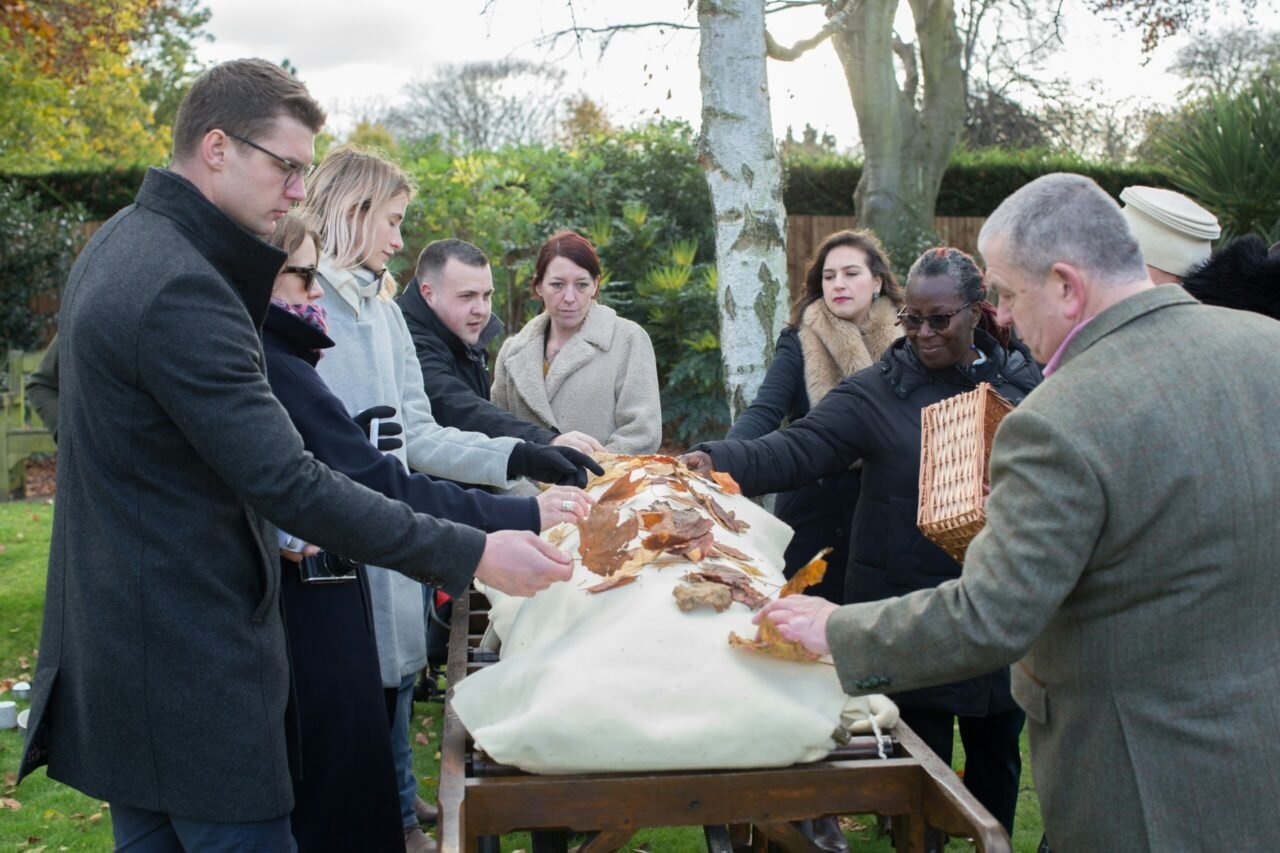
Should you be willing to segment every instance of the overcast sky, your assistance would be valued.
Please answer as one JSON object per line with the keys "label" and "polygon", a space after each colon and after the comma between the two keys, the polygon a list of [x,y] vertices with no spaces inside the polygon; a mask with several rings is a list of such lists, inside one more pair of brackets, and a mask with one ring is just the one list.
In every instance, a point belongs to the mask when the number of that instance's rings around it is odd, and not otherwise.
{"label": "overcast sky", "polygon": [[[208,28],[215,41],[200,48],[201,57],[214,61],[254,55],[278,62],[288,57],[312,92],[330,111],[332,128],[343,134],[356,117],[399,100],[405,82],[429,75],[437,64],[514,57],[553,64],[566,71],[565,96],[581,90],[605,107],[614,123],[627,125],[658,114],[686,119],[697,128],[700,106],[696,32],[644,30],[618,35],[601,58],[598,41],[588,38],[580,46],[567,37],[553,47],[544,38],[571,25],[568,0],[490,0],[454,0],[204,0],[213,15]],[[1051,62],[1052,72],[1083,83],[1099,78],[1109,95],[1167,104],[1174,100],[1181,81],[1165,72],[1185,37],[1167,41],[1143,64],[1139,33],[1102,20],[1086,11],[1081,0],[1064,0],[1065,45]],[[857,144],[856,124],[842,72],[831,45],[823,44],[795,63],[769,62],[769,78],[775,131],[780,138],[790,124],[798,133],[806,122],[834,135],[842,149]],[[667,20],[696,27],[696,15],[687,0],[647,0],[644,4],[619,0],[574,0],[572,8],[579,25],[590,26],[646,20]],[[781,43],[789,43],[811,34],[823,22],[820,11],[810,8],[771,16],[770,29]],[[1260,0],[1259,25],[1275,29],[1280,23],[1275,1]],[[1228,24],[1228,15],[1218,14],[1210,27]]]}

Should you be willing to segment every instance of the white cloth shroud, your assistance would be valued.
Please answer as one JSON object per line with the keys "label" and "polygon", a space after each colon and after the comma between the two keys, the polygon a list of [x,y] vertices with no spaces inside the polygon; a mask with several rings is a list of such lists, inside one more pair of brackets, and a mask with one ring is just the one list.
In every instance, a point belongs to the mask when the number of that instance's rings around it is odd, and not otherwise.
{"label": "white cloth shroud", "polygon": [[[751,609],[737,601],[720,614],[707,607],[682,613],[671,592],[695,566],[687,562],[644,567],[634,583],[594,594],[584,589],[603,580],[578,562],[572,579],[524,600],[491,591],[490,631],[501,638],[502,660],[465,677],[454,689],[453,708],[480,748],[496,761],[536,773],[562,773],[768,767],[820,760],[836,745],[832,735],[842,721],[852,733],[870,732],[873,714],[882,730],[897,722],[897,707],[884,696],[846,697],[829,662],[786,662],[729,646],[728,635],[755,636]],[[756,588],[772,597],[783,582],[783,552],[793,533],[789,527],[744,497],[724,494],[699,481],[723,507],[751,526],[740,535],[716,524],[714,538],[751,555],[764,576],[755,581]],[[674,493],[657,484],[623,503],[622,518]],[[577,555],[578,534],[575,528],[558,546]],[[713,568],[716,561],[704,561],[700,567]],[[607,486],[591,490],[597,498]]]}

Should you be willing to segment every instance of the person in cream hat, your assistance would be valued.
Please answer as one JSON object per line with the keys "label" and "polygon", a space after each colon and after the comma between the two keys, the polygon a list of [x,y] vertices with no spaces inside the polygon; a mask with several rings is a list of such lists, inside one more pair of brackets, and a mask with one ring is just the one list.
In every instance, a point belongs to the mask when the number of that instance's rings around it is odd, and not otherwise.
{"label": "person in cream hat", "polygon": [[1179,283],[1190,270],[1209,259],[1211,252],[1211,241],[1219,237],[1222,232],[1216,217],[1186,196],[1171,190],[1142,186],[1130,186],[1121,191],[1122,211],[1138,243],[1152,280],[1156,284]]}

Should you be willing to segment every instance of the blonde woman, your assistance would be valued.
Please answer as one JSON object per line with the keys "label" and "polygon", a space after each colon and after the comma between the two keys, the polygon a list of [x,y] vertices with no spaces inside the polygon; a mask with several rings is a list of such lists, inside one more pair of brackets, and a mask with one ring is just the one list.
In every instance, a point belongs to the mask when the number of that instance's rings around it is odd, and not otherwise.
{"label": "blonde woman", "polygon": [[650,339],[643,328],[596,301],[601,279],[601,265],[593,244],[573,231],[559,231],[545,242],[537,259],[532,287],[535,296],[543,302],[545,310],[504,343],[496,361],[491,401],[517,416],[551,429],[580,431],[593,437],[614,453],[652,454],[660,444],[662,419],[655,357]]}
{"label": "blonde woman", "polygon": [[[522,475],[549,482],[585,483],[585,468],[601,472],[590,458],[569,448],[542,446],[506,437],[495,438],[438,425],[432,416],[416,352],[400,310],[392,300],[397,286],[385,265],[403,246],[400,227],[413,194],[412,183],[397,165],[376,153],[343,145],[326,155],[309,182],[303,211],[318,224],[321,243],[317,277],[324,294],[320,302],[327,310],[329,335],[336,345],[316,367],[322,379],[352,414],[382,404],[399,410],[405,446],[393,452],[410,468],[434,476],[481,485],[509,487]],[[417,795],[407,734],[415,675],[427,664],[422,587],[400,574],[370,567],[369,580],[382,679],[392,713],[392,743],[400,789],[402,821],[408,850],[424,849],[427,839],[417,827],[431,812]],[[586,514],[589,500],[576,489],[572,498],[546,492],[537,500],[542,519],[572,520]]]}

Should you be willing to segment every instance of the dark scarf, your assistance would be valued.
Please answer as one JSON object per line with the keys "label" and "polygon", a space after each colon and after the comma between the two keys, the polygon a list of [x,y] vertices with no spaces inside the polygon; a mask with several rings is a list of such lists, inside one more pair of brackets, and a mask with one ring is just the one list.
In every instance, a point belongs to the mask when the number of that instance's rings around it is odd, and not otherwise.
{"label": "dark scarf", "polygon": [[[274,305],[298,317],[322,333],[327,335],[328,329],[327,311],[325,307],[317,304],[309,303],[299,304],[289,303],[278,297],[272,296],[270,301]],[[321,349],[313,349],[319,359],[325,355]]]}

